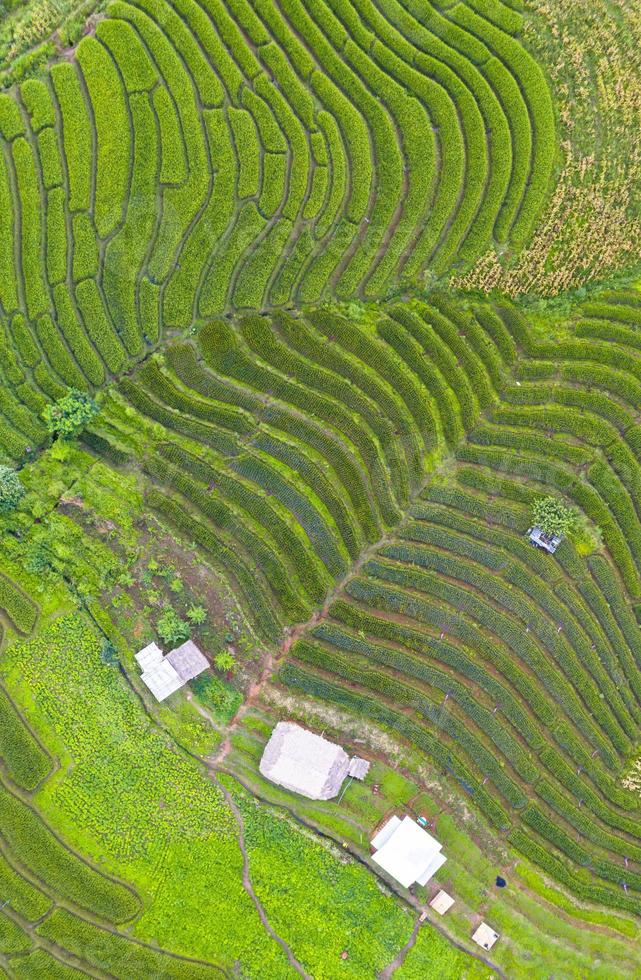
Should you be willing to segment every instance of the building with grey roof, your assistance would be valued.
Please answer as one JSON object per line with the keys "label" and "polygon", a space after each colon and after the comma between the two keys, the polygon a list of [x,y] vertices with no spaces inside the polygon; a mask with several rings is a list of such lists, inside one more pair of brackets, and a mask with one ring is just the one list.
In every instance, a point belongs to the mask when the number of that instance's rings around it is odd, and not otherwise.
{"label": "building with grey roof", "polygon": [[174,668],[184,683],[194,678],[209,667],[209,662],[193,641],[190,639],[168,653],[166,659]]}
{"label": "building with grey roof", "polygon": [[[273,783],[314,800],[328,800],[337,796],[346,777],[350,775],[354,778],[364,779],[370,764],[364,760],[351,759],[342,748],[326,739],[291,722],[279,722],[274,729],[261,758],[259,769],[262,775]],[[360,765],[353,766],[357,760]]]}

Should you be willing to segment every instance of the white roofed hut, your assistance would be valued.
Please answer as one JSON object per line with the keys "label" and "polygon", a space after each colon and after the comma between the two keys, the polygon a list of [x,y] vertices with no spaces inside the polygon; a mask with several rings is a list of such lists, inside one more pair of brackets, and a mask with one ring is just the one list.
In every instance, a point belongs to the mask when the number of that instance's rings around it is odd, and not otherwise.
{"label": "white roofed hut", "polygon": [[371,859],[405,888],[409,888],[414,884],[425,885],[446,860],[441,844],[407,815],[402,819],[393,815],[371,842],[375,852]]}
{"label": "white roofed hut", "polygon": [[351,760],[342,748],[326,739],[291,722],[279,722],[274,728],[262,756],[259,767],[260,773],[270,781],[286,789],[314,800],[330,800],[338,795],[347,775],[363,780],[370,766],[365,760]]}
{"label": "white roofed hut", "polygon": [[143,672],[158,664],[162,661],[163,657],[162,651],[154,641],[145,647],[134,656]]}
{"label": "white roofed hut", "polygon": [[173,693],[181,688],[190,680],[202,673],[210,664],[192,640],[188,640],[165,656],[154,641],[136,654],[135,658],[142,670],[141,679],[159,702],[163,701]]}
{"label": "white roofed hut", "polygon": [[481,922],[472,936],[473,941],[486,950],[490,950],[499,938],[499,935],[489,926],[485,922]]}
{"label": "white roofed hut", "polygon": [[432,900],[429,903],[430,907],[434,909],[438,914],[443,915],[455,904],[455,900],[446,892],[443,890],[439,890]]}
{"label": "white roofed hut", "polygon": [[184,686],[184,682],[180,677],[174,667],[168,662],[166,658],[161,658],[159,662],[148,667],[141,675],[141,679],[159,702],[163,701],[173,693]]}

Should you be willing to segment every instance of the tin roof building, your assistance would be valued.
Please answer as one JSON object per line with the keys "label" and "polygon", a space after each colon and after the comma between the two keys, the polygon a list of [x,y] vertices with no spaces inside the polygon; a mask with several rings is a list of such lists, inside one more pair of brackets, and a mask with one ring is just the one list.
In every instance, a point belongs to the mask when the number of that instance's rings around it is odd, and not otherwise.
{"label": "tin roof building", "polygon": [[540,527],[536,526],[528,529],[528,536],[531,543],[545,550],[550,554],[554,554],[563,539],[561,535],[548,534],[544,533]]}

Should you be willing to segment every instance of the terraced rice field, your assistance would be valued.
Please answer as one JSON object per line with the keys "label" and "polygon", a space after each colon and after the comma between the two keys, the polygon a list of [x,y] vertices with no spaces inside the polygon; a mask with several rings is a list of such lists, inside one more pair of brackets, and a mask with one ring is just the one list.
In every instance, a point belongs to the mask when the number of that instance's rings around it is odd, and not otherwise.
{"label": "terraced rice field", "polygon": [[[620,787],[617,775],[636,745],[640,706],[638,624],[627,598],[639,597],[638,410],[639,345],[633,326],[641,314],[637,298],[624,292],[584,306],[569,338],[542,342],[514,307],[503,304],[462,307],[445,298],[389,308],[372,323],[358,323],[322,310],[301,316],[246,317],[236,326],[215,320],[200,332],[197,343],[178,341],[118,388],[92,438],[123,462],[132,451],[155,484],[146,500],[232,577],[265,640],[276,641],[286,624],[311,622],[295,642],[279,675],[285,684],[367,715],[418,746],[450,773],[509,840],[579,895],[638,912],[641,877],[635,870],[638,800]],[[607,551],[583,557],[567,543],[555,561],[534,551],[524,538],[531,501],[551,489],[564,494],[599,528]]]}
{"label": "terraced rice field", "polygon": [[[531,31],[547,4],[496,0],[116,0],[91,19],[81,43],[0,97],[0,462],[18,469],[27,493],[0,521],[0,972],[13,976],[318,976],[422,976],[426,956],[445,977],[486,975],[432,932],[418,943],[406,908],[379,891],[369,872],[338,857],[242,792],[260,728],[293,704],[365,733],[381,767],[409,754],[488,829],[494,854],[518,852],[536,893],[519,904],[530,931],[537,928],[537,902],[582,909],[582,920],[619,935],[611,961],[595,963],[595,976],[633,975],[641,904],[641,800],[623,778],[638,756],[641,712],[641,294],[629,269],[626,288],[591,287],[550,307],[493,293],[457,292],[450,284],[557,292],[634,257],[633,192],[620,212],[623,148],[587,164],[572,130],[561,66],[541,54],[561,43],[553,30],[534,44]],[[142,690],[131,652],[158,628],[163,570],[154,556],[161,539],[211,602],[194,616],[221,620],[212,659],[235,640],[245,687],[219,664],[212,672],[218,690],[248,703],[222,722],[192,690],[159,708]],[[603,173],[621,178],[602,210],[576,209],[576,225],[594,245],[593,265],[583,266],[555,220],[570,172],[586,174],[584,205]],[[526,535],[534,502],[551,494],[575,507],[580,526],[551,557],[530,547]],[[75,443],[52,439],[42,411],[73,388],[94,395],[100,412]],[[530,946],[513,936],[488,964],[527,976]],[[611,252],[595,230],[594,214],[624,214],[627,222]],[[599,94],[577,119],[595,116],[613,96],[597,72],[585,91]],[[545,975],[579,976],[579,955],[571,972],[550,948]],[[234,594],[234,620],[223,619],[218,580]],[[634,121],[632,96],[611,126],[616,135]],[[361,827],[346,817],[357,857],[367,862]],[[313,826],[339,839],[330,809]],[[335,882],[340,899],[330,912],[324,880]],[[480,917],[487,894],[463,897]],[[186,590],[171,568],[166,593]],[[615,16],[594,44],[617,34]],[[402,799],[429,799],[425,783]],[[366,910],[356,932],[352,905]],[[197,928],[206,896],[208,926]]]}
{"label": "terraced rice field", "polygon": [[41,407],[69,386],[97,388],[145,355],[166,335],[229,309],[275,307],[332,297],[379,296],[403,282],[439,274],[479,256],[491,240],[516,250],[527,240],[545,198],[556,149],[552,100],[542,72],[515,37],[521,18],[506,6],[461,4],[441,10],[420,4],[323,2],[308,9],[301,3],[148,2],[112,4],[92,35],[80,41],[74,59],[54,65],[45,79],[31,80],[0,99],[2,245],[0,249],[0,312],[3,374],[0,443],[6,456],[18,460],[42,441]]}

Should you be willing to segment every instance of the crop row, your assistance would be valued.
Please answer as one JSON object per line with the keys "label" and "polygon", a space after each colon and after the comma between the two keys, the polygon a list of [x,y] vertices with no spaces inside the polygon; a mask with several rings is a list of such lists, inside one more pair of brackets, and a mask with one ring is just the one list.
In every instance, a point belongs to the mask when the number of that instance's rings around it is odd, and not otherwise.
{"label": "crop row", "polygon": [[[22,313],[38,355],[29,378],[47,401],[63,386],[99,387],[159,341],[166,329],[189,328],[197,316],[327,296],[382,295],[403,276],[412,280],[430,266],[443,272],[458,260],[473,261],[492,240],[525,240],[522,213],[534,214],[550,175],[547,160],[556,143],[544,126],[545,97],[528,55],[511,35],[519,29],[515,20],[500,37],[493,23],[470,13],[475,22],[452,31],[445,14],[402,13],[395,3],[335,0],[311,8],[296,0],[279,5],[234,0],[232,5],[146,0],[133,4],[116,0],[93,35],[82,40],[73,59],[55,65],[42,80],[29,80],[21,88],[22,115],[15,97],[4,95],[1,120],[0,207],[4,220],[0,257],[0,306],[5,316]],[[403,499],[417,471],[418,442],[412,449],[409,476],[397,459],[393,482]],[[20,459],[25,447],[3,428],[6,455]],[[433,420],[425,415],[421,433],[433,436]],[[396,424],[388,413],[378,427]],[[474,381],[473,358],[465,365]],[[376,490],[384,499],[384,479]]]}

